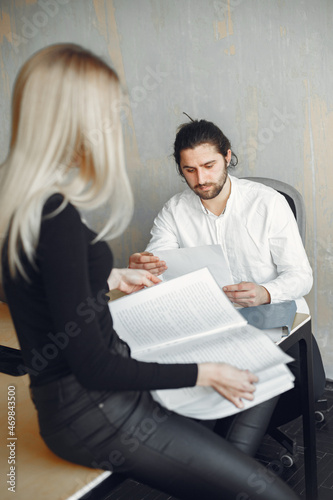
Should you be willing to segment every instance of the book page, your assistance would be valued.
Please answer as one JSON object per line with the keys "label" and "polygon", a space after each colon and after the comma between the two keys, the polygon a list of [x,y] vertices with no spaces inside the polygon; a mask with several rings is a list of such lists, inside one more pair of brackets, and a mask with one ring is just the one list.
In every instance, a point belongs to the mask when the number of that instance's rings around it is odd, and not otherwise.
{"label": "book page", "polygon": [[181,248],[170,250],[158,251],[157,254],[160,259],[165,261],[168,267],[161,277],[164,281],[168,281],[179,276],[207,267],[215,279],[220,288],[234,283],[230,270],[228,262],[223,252],[221,245],[205,245],[205,246]]}
{"label": "book page", "polygon": [[270,340],[265,333],[249,325],[231,329],[206,337],[190,340],[184,344],[171,345],[162,349],[157,349],[153,351],[143,352],[134,355],[135,358],[144,361],[157,361],[163,363],[183,363],[222,362],[231,364],[240,369],[248,369],[254,373],[285,363],[292,361],[292,358],[285,353]]}
{"label": "book page", "polygon": [[[212,388],[201,387],[179,389],[152,391],[152,395],[154,399],[167,408],[185,416],[204,420],[207,419],[217,419],[236,414],[240,411],[238,408]],[[243,400],[244,406],[243,411],[267,400],[290,389],[294,386],[293,381],[294,377],[286,366],[282,364],[264,371],[258,373],[259,381],[256,385],[256,389],[253,401]]]}
{"label": "book page", "polygon": [[[205,338],[193,339],[183,344],[145,353],[140,353],[136,358],[145,361],[157,361],[163,363],[224,362],[242,369],[248,369],[259,377],[254,401],[244,401],[246,409],[256,405],[293,387],[293,376],[285,364],[293,360],[270,340],[264,332],[249,325],[241,326]],[[210,419],[219,418],[237,413],[238,409],[232,404],[210,388],[202,387],[152,391],[154,398],[169,409],[193,418]]]}
{"label": "book page", "polygon": [[129,343],[133,356],[143,350],[148,349],[195,336],[221,331],[232,326],[247,324],[245,319],[238,313],[224,293],[218,286],[208,269],[206,268],[144,290],[119,299],[110,303],[109,305],[115,328],[119,336]]}

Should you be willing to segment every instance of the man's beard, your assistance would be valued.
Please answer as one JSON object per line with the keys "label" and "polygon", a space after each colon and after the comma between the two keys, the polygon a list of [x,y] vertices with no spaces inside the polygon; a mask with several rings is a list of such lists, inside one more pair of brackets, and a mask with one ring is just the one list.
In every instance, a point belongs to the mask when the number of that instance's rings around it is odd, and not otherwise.
{"label": "man's beard", "polygon": [[[195,188],[191,188],[195,193],[197,195],[203,200],[208,200],[213,199],[219,195],[223,188],[226,182],[228,174],[226,169],[220,180],[216,183],[210,183],[200,184],[193,187]],[[206,186],[211,188],[207,191],[204,191],[200,190],[200,186]]]}

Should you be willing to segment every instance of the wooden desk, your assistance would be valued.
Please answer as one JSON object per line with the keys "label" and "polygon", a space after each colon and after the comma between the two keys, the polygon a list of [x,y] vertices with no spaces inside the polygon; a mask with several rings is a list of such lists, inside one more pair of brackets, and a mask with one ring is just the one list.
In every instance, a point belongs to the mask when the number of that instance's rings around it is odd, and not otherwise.
{"label": "wooden desk", "polygon": [[[22,499],[24,498],[38,500],[77,500],[86,492],[90,490],[111,474],[111,473],[73,464],[62,459],[53,454],[46,446],[39,434],[37,418],[37,413],[30,398],[29,389],[29,380],[28,375],[17,377],[7,375],[0,373],[0,438],[1,442],[0,451],[0,469],[2,473],[0,477],[0,495],[2,500]],[[16,408],[16,443],[15,448],[16,484],[15,493],[8,491],[7,476],[9,472],[8,456],[9,452],[8,444],[7,402],[8,386],[15,386]],[[0,344],[10,347],[19,348],[18,342],[8,308],[6,304],[0,302]]]}
{"label": "wooden desk", "polygon": [[301,392],[302,415],[303,421],[304,455],[305,482],[306,500],[317,500],[318,496],[317,475],[316,439],[315,424],[315,404],[314,399],[313,376],[312,341],[311,316],[304,314],[297,313],[294,322],[291,334],[279,343],[280,347],[285,351],[299,341],[300,350]]}

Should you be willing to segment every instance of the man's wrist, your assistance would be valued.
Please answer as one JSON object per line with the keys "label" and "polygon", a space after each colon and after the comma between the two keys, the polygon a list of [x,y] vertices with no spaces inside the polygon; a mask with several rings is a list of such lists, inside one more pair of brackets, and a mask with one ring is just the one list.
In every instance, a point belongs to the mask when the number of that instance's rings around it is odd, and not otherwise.
{"label": "man's wrist", "polygon": [[264,292],[265,296],[265,302],[262,303],[265,304],[270,304],[271,302],[271,296],[269,292],[266,287],[265,288],[262,284],[261,286]]}

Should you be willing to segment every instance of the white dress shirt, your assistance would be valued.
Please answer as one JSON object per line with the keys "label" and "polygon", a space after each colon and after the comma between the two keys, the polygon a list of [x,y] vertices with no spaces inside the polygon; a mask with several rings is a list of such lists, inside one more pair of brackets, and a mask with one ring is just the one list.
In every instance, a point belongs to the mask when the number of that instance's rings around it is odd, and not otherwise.
{"label": "white dress shirt", "polygon": [[[271,303],[300,299],[310,291],[313,281],[311,268],[300,236],[295,218],[284,196],[268,186],[247,180],[229,176],[231,183],[231,193],[224,213],[219,216],[214,215],[204,207],[199,197],[189,188],[171,198],[164,206],[156,218],[151,233],[152,237],[146,250],[158,255],[158,250],[163,250],[214,244],[221,244],[235,284],[245,280],[265,286],[271,297]],[[304,300],[297,300],[298,312],[309,312]]]}

